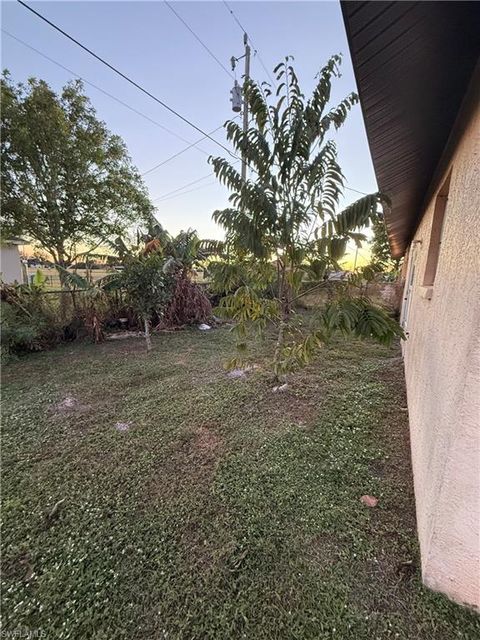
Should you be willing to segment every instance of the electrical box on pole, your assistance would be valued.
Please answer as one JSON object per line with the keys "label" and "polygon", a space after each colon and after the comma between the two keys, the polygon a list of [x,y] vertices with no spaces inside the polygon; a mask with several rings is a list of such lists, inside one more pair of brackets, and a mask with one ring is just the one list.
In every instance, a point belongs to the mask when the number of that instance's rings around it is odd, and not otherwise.
{"label": "electrical box on pole", "polygon": [[242,89],[235,79],[235,84],[231,91],[231,96],[232,110],[237,113],[241,113],[243,104],[242,95]]}

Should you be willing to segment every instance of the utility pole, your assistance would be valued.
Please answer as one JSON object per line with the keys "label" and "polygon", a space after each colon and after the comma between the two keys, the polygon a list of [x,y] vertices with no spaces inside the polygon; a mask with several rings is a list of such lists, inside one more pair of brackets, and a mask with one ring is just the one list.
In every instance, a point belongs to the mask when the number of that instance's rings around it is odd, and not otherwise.
{"label": "utility pole", "polygon": [[356,269],[358,253],[358,247],[357,245],[355,253],[354,264],[353,271],[357,270]]}
{"label": "utility pole", "polygon": [[[232,70],[235,70],[236,65],[243,57],[245,60],[243,91],[243,131],[246,135],[248,128],[248,105],[245,97],[247,84],[250,76],[250,60],[251,50],[248,41],[248,35],[244,32],[244,45],[245,51],[244,55],[238,58],[234,57],[231,58]],[[240,111],[239,87],[235,79],[234,89],[232,91],[232,105],[233,111]],[[245,154],[243,152],[242,157],[242,164],[241,175],[243,180],[246,181],[247,165]]]}
{"label": "utility pole", "polygon": [[[246,91],[247,83],[249,79],[250,71],[250,47],[248,43],[248,37],[246,33],[244,33],[245,59],[245,65],[243,97],[243,131],[245,135],[248,129],[248,106],[246,98]],[[242,154],[242,171],[241,173],[243,181],[246,181],[247,167],[246,159],[245,154]]]}

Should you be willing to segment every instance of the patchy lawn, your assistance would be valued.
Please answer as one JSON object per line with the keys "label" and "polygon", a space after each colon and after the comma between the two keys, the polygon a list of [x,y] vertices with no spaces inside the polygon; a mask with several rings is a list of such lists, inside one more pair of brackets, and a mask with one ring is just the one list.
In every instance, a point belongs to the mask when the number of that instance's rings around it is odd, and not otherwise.
{"label": "patchy lawn", "polygon": [[[402,370],[398,350],[354,342],[340,342],[323,351],[317,363],[293,377],[288,391],[276,394],[261,367],[237,379],[227,377],[222,366],[232,347],[226,328],[208,332],[188,331],[158,336],[148,358],[141,340],[70,346],[19,361],[3,370],[3,611],[5,631],[23,628],[44,631],[47,638],[226,640],[240,638],[254,640],[339,638],[356,640],[393,638],[434,640],[479,637],[480,625],[477,616],[422,587],[419,573]],[[379,497],[378,507],[370,509],[359,502],[363,493]]]}

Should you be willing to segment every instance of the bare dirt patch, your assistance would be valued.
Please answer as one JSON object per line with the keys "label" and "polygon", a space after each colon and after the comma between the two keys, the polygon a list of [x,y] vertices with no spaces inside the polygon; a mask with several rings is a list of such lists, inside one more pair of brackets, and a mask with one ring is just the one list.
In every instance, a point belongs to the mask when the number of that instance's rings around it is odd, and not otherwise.
{"label": "bare dirt patch", "polygon": [[204,458],[212,456],[221,444],[222,442],[221,438],[209,428],[202,426],[195,429],[194,436],[190,444],[190,455],[194,455],[198,452],[203,455]]}
{"label": "bare dirt patch", "polygon": [[222,438],[214,431],[213,427],[199,426],[188,432],[172,451],[170,456],[160,464],[146,492],[153,497],[176,497],[187,491],[205,492],[210,485],[219,459],[224,448]]}
{"label": "bare dirt patch", "polygon": [[339,541],[338,535],[328,532],[322,532],[317,534],[307,542],[306,556],[308,561],[312,563],[318,568],[322,569],[327,567],[331,567],[339,561],[341,553],[344,547]]}
{"label": "bare dirt patch", "polygon": [[297,425],[301,428],[312,428],[319,413],[319,406],[320,402],[317,397],[313,396],[309,393],[298,393],[297,390],[303,388],[300,382],[279,393],[273,393],[271,388],[260,397],[258,402],[264,406],[268,417],[266,424],[274,428],[287,421]]}

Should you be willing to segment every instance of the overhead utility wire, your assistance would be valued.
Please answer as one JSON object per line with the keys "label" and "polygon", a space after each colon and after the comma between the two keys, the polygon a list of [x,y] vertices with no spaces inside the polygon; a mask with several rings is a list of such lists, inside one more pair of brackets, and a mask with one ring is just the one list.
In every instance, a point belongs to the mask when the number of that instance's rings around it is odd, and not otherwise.
{"label": "overhead utility wire", "polygon": [[[178,157],[190,149],[196,147],[200,151],[206,155],[211,155],[206,152],[195,146],[206,139],[203,137],[198,140],[190,144],[164,160],[147,170],[140,174],[144,176],[156,170],[167,163]],[[214,134],[224,126],[220,124],[220,126],[210,132],[210,134]]]}
{"label": "overhead utility wire", "polygon": [[159,201],[161,202],[161,203],[193,192],[212,186],[216,184],[218,185],[218,180],[214,180],[204,185],[185,191],[181,193],[177,193],[176,195],[172,195],[168,197],[166,197]]}
{"label": "overhead utility wire", "polygon": [[60,33],[76,44],[92,56],[135,87],[173,114],[220,147],[230,155],[236,157],[231,150],[203,130],[153,94],[138,83],[84,45],[44,16],[21,0],[16,1]]}
{"label": "overhead utility wire", "polygon": [[214,175],[214,172],[210,172],[210,173],[202,177],[188,183],[180,187],[159,196],[153,199],[152,198],[152,202],[155,202],[162,199],[181,191],[186,188],[204,180]]}
{"label": "overhead utility wire", "polygon": [[[191,148],[196,147],[198,151],[206,155],[210,155],[206,151],[196,146],[198,144],[206,138],[204,137],[191,144],[187,139],[135,108],[125,102],[119,98],[103,89],[62,64],[6,30],[2,28],[1,31],[19,43],[41,56],[45,59],[61,68],[81,80],[86,84],[94,88],[123,106],[175,137],[190,145],[180,151],[153,168],[141,175],[144,175],[181,154]],[[224,126],[222,125],[210,133],[213,134]]]}
{"label": "overhead utility wire", "polygon": [[[19,3],[53,28],[72,41],[141,91],[150,97],[204,135],[202,138],[153,167],[142,174],[145,175],[160,167],[189,149],[196,146],[198,143],[207,138],[225,150],[232,156],[238,159],[230,150],[210,135],[219,130],[223,125],[212,131],[210,134],[205,132],[166,104],[92,51],[66,32],[35,10],[21,0],[17,0]],[[34,51],[46,59],[81,79],[86,83],[113,99],[124,106],[180,139],[188,143],[188,141],[171,130],[152,119],[115,96],[97,86],[48,56],[2,28],[2,31],[25,46]],[[232,14],[234,18],[242,30],[244,30],[237,18],[229,8],[226,2],[223,3]],[[363,195],[368,194],[348,187],[345,188]],[[203,153],[207,154],[203,150],[199,149]]]}
{"label": "overhead utility wire", "polygon": [[[159,196],[153,199],[152,202],[159,201],[157,200],[167,199],[167,197],[177,193],[188,187],[198,183],[216,174],[212,170],[212,172],[182,186]],[[231,164],[234,165],[238,164],[239,160],[238,160]],[[188,193],[193,190],[191,190],[184,193]],[[213,181],[218,184],[217,180]],[[181,193],[177,195],[182,195]]]}
{"label": "overhead utility wire", "polygon": [[[86,84],[94,88],[135,113],[176,137],[185,142],[189,142],[185,138],[161,124],[117,97],[98,86],[62,64],[6,30],[2,27],[1,31],[24,46],[81,80]],[[141,174],[143,177],[162,166],[194,147],[199,151],[208,156],[208,153],[196,146],[206,138],[203,137],[198,140],[190,144]],[[345,188],[363,195],[368,195],[365,193],[348,187]],[[221,125],[209,133],[214,134],[225,125]],[[190,183],[173,191],[176,192],[193,184]],[[211,173],[201,179],[205,179],[213,174]],[[155,201],[165,196],[161,196],[153,201]],[[235,118],[239,118],[238,114]]]}
{"label": "overhead utility wire", "polygon": [[[212,172],[201,177],[180,187],[159,196],[153,199],[152,202],[154,202],[167,197],[180,191],[186,188],[204,180],[216,174],[213,170]],[[238,164],[239,160],[238,160],[231,164],[233,165]]]}
{"label": "overhead utility wire", "polygon": [[[166,127],[107,91],[98,86],[44,53],[2,28],[1,31],[19,43],[81,80],[86,84],[94,88],[148,121],[171,134],[173,136],[185,142],[189,141],[170,129]],[[185,147],[156,165],[140,174],[144,176],[150,173],[186,152],[190,149],[194,147],[203,154],[209,156],[207,152],[197,146],[200,143],[207,138],[203,137]],[[225,126],[221,125],[208,133],[212,135]]]}
{"label": "overhead utility wire", "polygon": [[344,188],[351,191],[362,195],[365,196],[370,195],[362,191],[360,191],[356,189],[346,186],[344,186]]}
{"label": "overhead utility wire", "polygon": [[[174,154],[168,158],[151,168],[142,173],[141,175],[144,176],[148,174],[162,166],[185,152],[205,139],[205,136],[196,142],[192,143],[188,146]],[[210,135],[215,133],[224,127],[223,123],[222,125],[211,131],[210,130]],[[205,153],[202,149],[201,151],[207,155],[210,155]],[[239,117],[238,114],[235,118]]]}
{"label": "overhead utility wire", "polygon": [[168,7],[200,44],[216,62],[227,74],[230,78],[234,79],[233,75],[227,68],[203,41],[190,26],[177,12],[171,4],[171,3],[166,0],[164,0],[164,4]]}

